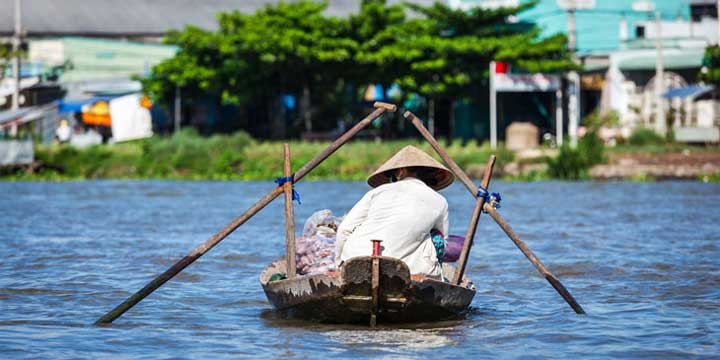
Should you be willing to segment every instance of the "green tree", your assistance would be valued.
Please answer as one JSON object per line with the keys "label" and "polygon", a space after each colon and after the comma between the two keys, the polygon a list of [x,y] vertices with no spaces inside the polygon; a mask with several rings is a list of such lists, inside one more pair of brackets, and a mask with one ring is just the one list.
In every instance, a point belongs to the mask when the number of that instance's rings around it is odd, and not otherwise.
{"label": "green tree", "polygon": [[397,71],[394,79],[405,91],[414,92],[426,97],[431,101],[443,98],[450,99],[454,106],[455,100],[470,97],[473,93],[472,89],[485,82],[488,75],[488,66],[491,60],[508,62],[529,72],[553,72],[576,67],[566,47],[566,38],[561,34],[541,39],[539,30],[533,23],[511,23],[508,19],[537,4],[532,2],[515,7],[503,7],[495,9],[474,8],[470,10],[453,9],[441,2],[428,7],[406,3],[407,7],[424,16],[406,21],[402,24],[388,29],[394,38],[363,57],[377,65],[392,64]]}
{"label": "green tree", "polygon": [[182,89],[183,98],[191,100],[202,95],[222,95],[227,81],[221,77],[223,60],[220,55],[219,48],[219,35],[193,26],[188,26],[185,30],[181,31],[170,30],[163,41],[168,44],[176,45],[179,49],[175,56],[160,63],[153,67],[151,77],[141,79],[145,91],[151,94],[156,101],[167,103],[172,101],[176,88]]}
{"label": "green tree", "polygon": [[343,70],[352,65],[352,57],[358,43],[346,36],[349,32],[347,19],[323,16],[323,12],[328,4],[303,1],[267,6],[253,15],[249,16],[234,12],[220,16],[221,29],[225,31],[222,52],[223,57],[236,58],[249,55],[252,62],[253,79],[266,85],[266,89],[274,92],[298,94],[300,111],[306,130],[312,130],[311,112],[312,114],[311,93],[316,92],[326,95],[335,91],[338,79],[342,78]]}
{"label": "green tree", "polygon": [[388,50],[397,50],[397,41],[401,38],[400,34],[403,30],[406,22],[405,10],[402,5],[387,6],[386,0],[363,0],[358,14],[350,17],[350,25],[352,30],[349,36],[358,43],[358,50],[355,54],[354,60],[355,64],[350,79],[357,81],[358,85],[373,84],[381,84],[386,89],[392,85],[397,75],[406,72],[409,63],[398,54],[387,54]]}
{"label": "green tree", "polygon": [[[540,39],[537,27],[527,23],[512,23],[507,19],[536,4],[531,3],[512,8],[456,10],[439,3],[426,7],[408,4],[388,6],[385,0],[362,0],[360,14],[343,19],[323,15],[328,4],[305,1],[269,5],[251,14],[235,12],[218,14],[219,30],[212,32],[193,27],[167,33],[166,42],[178,46],[179,50],[176,56],[155,66],[151,77],[143,80],[145,89],[161,102],[170,103],[176,88],[181,88],[185,100],[210,95],[219,102],[244,105],[261,104],[265,107],[283,94],[294,94],[299,100],[299,123],[307,130],[314,129],[312,113],[332,107],[348,107],[346,91],[349,83],[358,87],[379,82],[387,89],[394,83],[400,85],[405,94],[416,93],[431,100],[442,99],[456,100],[472,97],[473,91],[486,82],[488,65],[491,60],[505,61],[528,71],[556,71],[574,67],[563,35]],[[411,18],[406,17],[406,6],[419,15]],[[328,122],[333,116],[321,116]]]}
{"label": "green tree", "polygon": [[344,69],[350,66],[357,43],[344,35],[348,33],[348,20],[323,16],[327,4],[303,1],[266,6],[253,14],[243,14],[237,11],[219,14],[219,30],[213,33],[190,26],[181,32],[173,31],[168,34],[166,42],[176,45],[181,49],[175,57],[161,63],[154,68],[152,76],[144,81],[146,88],[160,99],[168,101],[175,86],[187,88],[191,94],[204,93],[216,95],[223,103],[242,104],[253,102],[265,103],[282,94],[294,94],[300,99],[299,106],[302,119],[307,131],[312,129],[312,93],[322,96],[334,92]]}
{"label": "green tree", "polygon": [[700,80],[705,82],[716,86],[720,86],[720,46],[714,45],[716,46],[708,46],[705,51],[702,63],[703,67],[699,75]]}
{"label": "green tree", "polygon": [[0,43],[0,80],[4,78],[10,67],[11,69],[14,59],[17,54],[22,59],[26,58],[26,52],[22,50],[18,50],[18,52],[13,51],[13,46],[9,43]]}
{"label": "green tree", "polygon": [[6,69],[9,65],[11,57],[11,52],[12,54],[11,48],[9,44],[0,44],[0,80],[4,79]]}

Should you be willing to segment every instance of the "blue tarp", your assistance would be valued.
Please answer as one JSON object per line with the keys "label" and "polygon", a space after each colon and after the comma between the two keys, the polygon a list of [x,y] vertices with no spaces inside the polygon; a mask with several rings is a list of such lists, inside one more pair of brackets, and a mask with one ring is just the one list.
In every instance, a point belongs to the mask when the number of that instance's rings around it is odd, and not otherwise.
{"label": "blue tarp", "polygon": [[695,84],[684,87],[676,88],[671,89],[663,94],[662,96],[667,99],[678,98],[689,98],[693,99],[714,90],[714,86],[706,85],[701,85]]}
{"label": "blue tarp", "polygon": [[93,97],[88,99],[66,100],[58,100],[58,113],[73,112],[80,112],[84,105],[93,103],[100,100],[109,101],[115,97]]}

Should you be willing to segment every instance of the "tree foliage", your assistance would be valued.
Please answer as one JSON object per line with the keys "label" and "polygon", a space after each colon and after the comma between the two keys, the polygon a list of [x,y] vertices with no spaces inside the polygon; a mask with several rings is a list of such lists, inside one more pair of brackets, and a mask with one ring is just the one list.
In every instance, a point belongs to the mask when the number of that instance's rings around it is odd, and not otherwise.
{"label": "tree foliage", "polygon": [[473,88],[484,82],[490,60],[504,61],[531,72],[552,72],[574,67],[563,34],[540,39],[538,28],[533,24],[509,21],[520,12],[536,4],[532,2],[520,6],[489,9],[456,10],[440,3],[426,7],[412,4],[388,5],[385,0],[363,0],[358,14],[343,19],[325,15],[327,4],[305,1],[268,5],[252,14],[234,12],[218,14],[219,30],[212,32],[193,27],[167,33],[166,42],[180,47],[177,55],[155,66],[151,77],[143,80],[146,90],[162,102],[169,102],[176,87],[182,88],[184,98],[205,95],[214,96],[224,103],[245,104],[255,101],[270,101],[282,94],[292,94],[300,99],[301,108],[310,106],[310,95],[320,103],[331,102],[344,95],[348,86],[361,87],[370,83],[399,84],[405,94],[415,93],[422,96],[455,99],[470,97]]}
{"label": "tree foliage", "polygon": [[705,51],[702,64],[703,64],[702,70],[699,75],[700,80],[710,84],[716,85],[716,86],[720,85],[720,46],[708,46]]}
{"label": "tree foliage", "polygon": [[6,73],[6,69],[11,66],[14,55],[15,54],[12,49],[12,45],[8,43],[0,43],[0,81],[4,78]]}
{"label": "tree foliage", "polygon": [[371,55],[377,59],[387,57],[403,62],[406,66],[396,79],[403,89],[427,96],[458,98],[470,96],[469,88],[487,78],[489,61],[493,60],[509,62],[530,72],[551,72],[574,67],[569,53],[565,47],[566,41],[562,34],[539,40],[539,29],[528,23],[511,23],[507,19],[536,4],[531,2],[517,7],[503,7],[495,9],[474,8],[469,11],[451,8],[439,2],[427,7],[411,4],[405,6],[423,16],[405,22],[396,35],[395,41]]}

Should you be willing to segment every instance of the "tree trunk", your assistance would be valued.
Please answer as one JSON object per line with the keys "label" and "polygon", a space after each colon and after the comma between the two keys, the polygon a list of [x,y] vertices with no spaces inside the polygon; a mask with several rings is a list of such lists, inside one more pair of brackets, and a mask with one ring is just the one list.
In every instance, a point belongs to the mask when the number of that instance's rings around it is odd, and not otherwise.
{"label": "tree trunk", "polygon": [[428,105],[428,130],[433,137],[435,134],[435,101],[434,97],[430,96],[429,98]]}
{"label": "tree trunk", "polygon": [[450,99],[450,105],[448,123],[447,132],[446,136],[447,142],[448,145],[452,144],[453,136],[454,138],[455,118],[457,101],[453,98],[454,99]]}
{"label": "tree trunk", "polygon": [[310,82],[306,81],[303,86],[302,93],[300,101],[300,110],[301,116],[305,126],[305,131],[309,132],[312,131],[311,106],[311,95],[310,90],[309,83]]}
{"label": "tree trunk", "polygon": [[284,110],[282,100],[279,96],[270,96],[270,100],[267,102],[269,106],[269,111],[270,116],[271,124],[270,134],[272,139],[286,139],[288,135],[287,127],[284,118]]}

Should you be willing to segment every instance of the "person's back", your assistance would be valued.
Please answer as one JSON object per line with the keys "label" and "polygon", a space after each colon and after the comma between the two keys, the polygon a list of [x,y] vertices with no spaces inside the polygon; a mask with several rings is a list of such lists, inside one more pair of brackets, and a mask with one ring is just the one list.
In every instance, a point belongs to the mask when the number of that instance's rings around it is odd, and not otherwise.
{"label": "person's back", "polygon": [[[406,148],[384,165],[394,170],[389,172],[382,167],[368,181],[375,189],[369,191],[348,213],[338,228],[336,259],[337,265],[356,256],[368,256],[372,254],[372,240],[382,240],[382,255],[396,258],[406,262],[412,274],[421,274],[439,278],[442,272],[437,257],[435,247],[431,239],[430,231],[435,228],[444,234],[448,234],[448,205],[445,199],[425,182],[430,181],[437,188],[442,188],[452,183],[452,175],[439,164],[434,163],[433,159],[423,153],[427,158],[406,160],[408,156],[420,156],[420,150],[415,148],[410,149]],[[398,164],[420,165],[431,170],[432,179],[423,181],[413,176],[411,168],[397,168]],[[377,175],[385,172],[391,176],[389,183]],[[410,174],[398,181],[395,170],[402,174]]]}
{"label": "person's back", "polygon": [[[355,256],[366,256],[372,253],[371,240],[382,240],[383,255],[403,260],[409,267],[411,272],[435,276],[440,276],[439,268],[434,245],[430,237],[430,230],[434,228],[446,234],[448,223],[448,206],[445,199],[418,179],[408,178],[394,183],[382,185],[368,193],[348,215],[338,229],[338,242],[344,241],[344,245],[339,253],[339,260],[344,261]],[[358,220],[362,220],[362,224],[357,224]]]}

